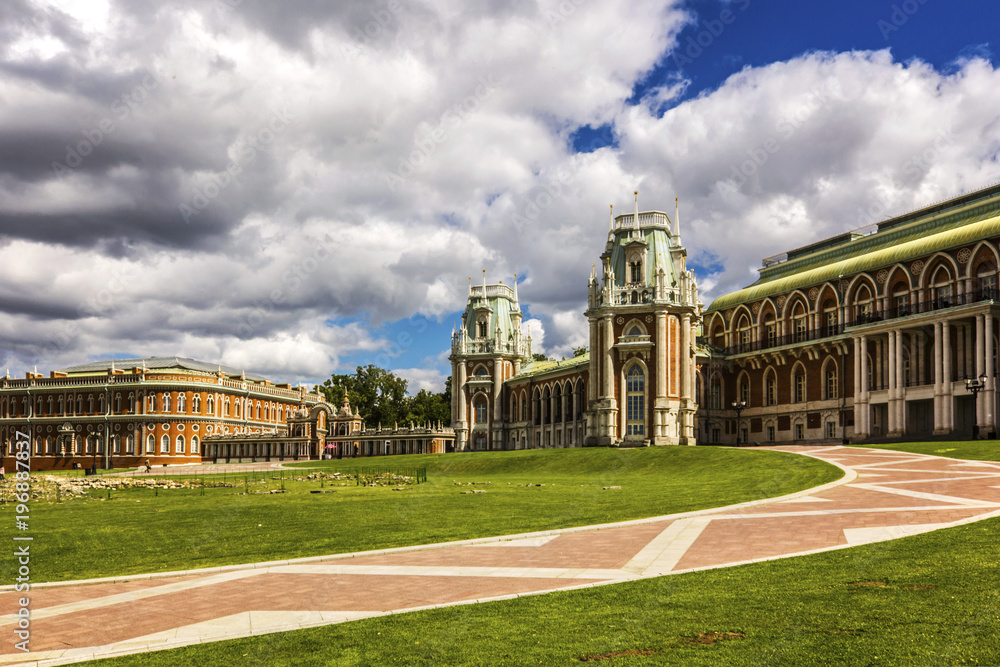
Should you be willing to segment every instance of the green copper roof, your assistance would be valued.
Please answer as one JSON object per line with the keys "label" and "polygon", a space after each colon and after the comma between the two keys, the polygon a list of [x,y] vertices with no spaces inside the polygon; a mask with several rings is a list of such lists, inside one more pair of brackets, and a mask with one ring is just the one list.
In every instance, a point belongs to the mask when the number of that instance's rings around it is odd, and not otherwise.
{"label": "green copper roof", "polygon": [[554,371],[573,371],[588,365],[590,360],[589,352],[582,355],[565,360],[560,360],[534,361],[527,365],[522,367],[521,372],[512,379],[517,380],[535,376]]}
{"label": "green copper roof", "polygon": [[[665,272],[667,287],[676,283],[676,276],[671,255],[672,239],[669,231],[659,227],[643,227],[640,231],[642,238],[647,243],[647,254],[645,266],[645,282],[649,285],[656,285],[656,274],[661,264]],[[614,273],[616,286],[622,287],[629,281],[628,268],[626,264],[626,247],[630,241],[628,228],[624,228],[616,231],[614,243],[611,253],[611,266]]]}
{"label": "green copper roof", "polygon": [[[499,323],[501,334],[501,341],[508,341],[513,337],[514,329],[512,319],[512,314],[520,311],[517,302],[513,300],[513,292],[507,285],[487,285],[486,302],[491,309],[490,320],[488,327],[488,338],[493,338]],[[466,314],[466,332],[471,339],[477,339],[476,322],[476,309],[482,302],[482,286],[474,286],[473,297],[468,304]]]}
{"label": "green copper roof", "polygon": [[848,276],[912,259],[1000,234],[1000,198],[985,203],[946,211],[940,214],[918,219],[914,222],[864,237],[828,251],[812,254],[762,270],[760,279],[749,287],[721,296],[713,302],[706,312],[716,311],[740,304],[752,302],[770,296],[838,279],[841,275]]}
{"label": "green copper roof", "polygon": [[[173,357],[148,357],[150,358],[117,359],[100,361],[72,366],[56,371],[72,375],[77,374],[105,373],[113,367],[118,370],[129,371],[133,369],[162,370],[170,369],[199,371],[203,372],[214,373],[220,370],[228,376],[233,377],[240,377],[245,371],[234,367],[204,362],[187,358]],[[246,372],[245,376],[248,381],[262,382],[267,379],[257,374]]]}

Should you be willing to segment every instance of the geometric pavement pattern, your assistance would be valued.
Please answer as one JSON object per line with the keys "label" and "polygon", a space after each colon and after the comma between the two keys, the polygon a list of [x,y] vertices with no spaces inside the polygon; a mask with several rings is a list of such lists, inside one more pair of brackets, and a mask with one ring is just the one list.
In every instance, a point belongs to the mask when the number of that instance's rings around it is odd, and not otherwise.
{"label": "geometric pavement pattern", "polygon": [[31,586],[31,654],[13,649],[18,594],[10,586],[0,587],[0,665],[55,665],[218,640],[325,625],[381,615],[550,592],[812,553],[881,541],[1000,516],[1000,463],[960,460],[875,449],[791,446],[770,448],[814,457],[841,467],[846,475],[836,482],[786,496],[725,507],[633,521],[423,546],[188,571]]}

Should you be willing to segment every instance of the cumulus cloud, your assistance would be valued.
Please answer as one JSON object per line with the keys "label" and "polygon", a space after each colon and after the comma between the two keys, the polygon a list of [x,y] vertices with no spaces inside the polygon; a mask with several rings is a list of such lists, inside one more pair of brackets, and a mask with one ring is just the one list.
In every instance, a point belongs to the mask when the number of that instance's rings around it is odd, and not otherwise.
{"label": "cumulus cloud", "polygon": [[[520,300],[530,309],[535,348],[558,358],[587,343],[586,283],[606,241],[608,204],[630,211],[632,190],[640,189],[640,207],[671,210],[674,195],[681,197],[683,235],[707,298],[752,282],[760,258],[998,179],[998,74],[990,63],[973,55],[943,74],[919,62],[896,63],[889,52],[812,54],[738,73],[715,90],[676,104],[688,82],[674,79],[634,100],[636,86],[675,48],[678,31],[693,18],[679,4],[645,0],[458,3],[451,0],[371,3],[292,0],[284,3],[109,0],[44,4],[18,0],[0,8],[0,308],[0,361],[14,369],[55,368],[109,354],[173,354],[218,361],[285,380],[319,381],[361,355],[394,360],[393,343],[370,333],[377,327],[416,315],[445,319],[464,307],[467,277],[486,269],[489,281],[519,279]],[[416,388],[441,382],[447,358],[432,351],[399,372]],[[616,144],[576,155],[570,136],[584,126],[610,126]]]}

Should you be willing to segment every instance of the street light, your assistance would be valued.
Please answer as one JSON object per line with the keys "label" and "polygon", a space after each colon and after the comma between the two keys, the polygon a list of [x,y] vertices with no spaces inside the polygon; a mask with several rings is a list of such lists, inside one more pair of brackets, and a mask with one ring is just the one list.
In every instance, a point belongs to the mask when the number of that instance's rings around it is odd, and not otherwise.
{"label": "street light", "polygon": [[747,406],[746,402],[738,400],[732,403],[732,407],[736,413],[737,421],[737,427],[736,425],[737,433],[737,440],[736,445],[739,446],[740,444],[740,415]]}
{"label": "street light", "polygon": [[972,432],[972,438],[977,439],[979,434],[978,419],[978,406],[976,398],[979,392],[985,388],[987,377],[983,372],[978,378],[966,379],[966,389],[973,394],[974,402],[974,420]]}

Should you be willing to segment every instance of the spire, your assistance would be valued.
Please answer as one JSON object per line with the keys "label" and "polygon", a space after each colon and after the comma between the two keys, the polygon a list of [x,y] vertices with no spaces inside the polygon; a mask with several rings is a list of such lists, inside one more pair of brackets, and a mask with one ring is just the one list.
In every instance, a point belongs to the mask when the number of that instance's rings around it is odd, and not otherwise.
{"label": "spire", "polygon": [[676,246],[681,246],[681,237],[679,219],[679,197],[675,197],[675,212],[674,227],[673,232],[674,242]]}
{"label": "spire", "polygon": [[468,293],[471,298],[472,292],[472,279],[470,275],[469,280],[469,288]]}
{"label": "spire", "polygon": [[483,276],[483,298],[485,301],[486,297],[486,270],[484,269],[482,270]]}
{"label": "spire", "polygon": [[614,224],[613,203],[610,207],[609,228],[609,235],[613,234],[614,230]]}
{"label": "spire", "polygon": [[633,228],[638,235],[639,230],[639,220],[638,193],[637,189],[634,193],[635,200],[635,204],[633,222]]}
{"label": "spire", "polygon": [[514,277],[513,287],[514,295],[514,300],[515,304],[517,304],[519,300],[518,296],[517,285],[517,275],[515,272]]}

